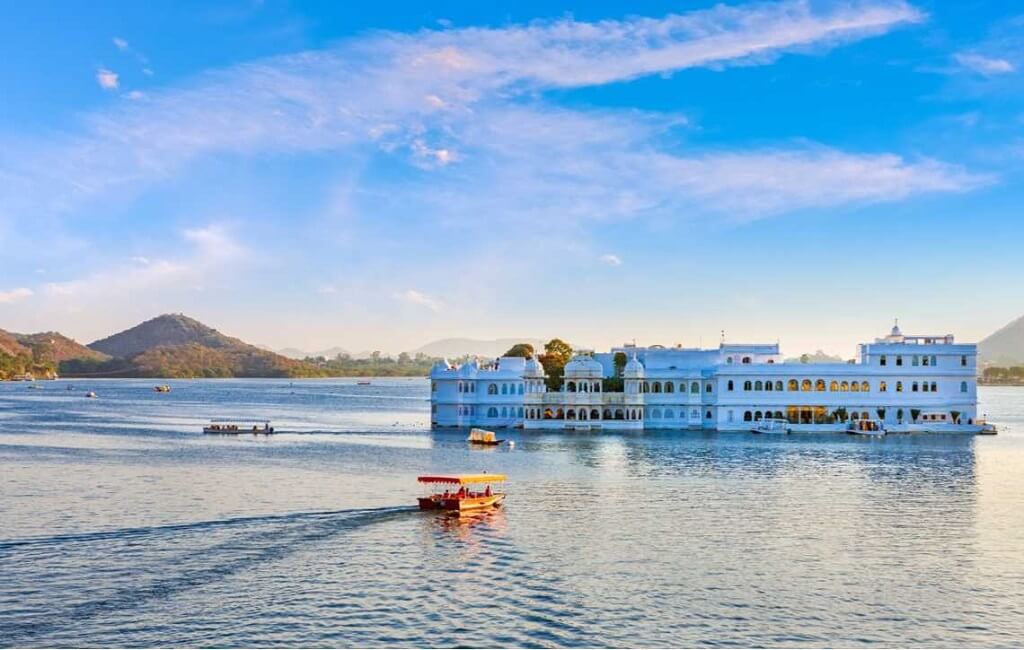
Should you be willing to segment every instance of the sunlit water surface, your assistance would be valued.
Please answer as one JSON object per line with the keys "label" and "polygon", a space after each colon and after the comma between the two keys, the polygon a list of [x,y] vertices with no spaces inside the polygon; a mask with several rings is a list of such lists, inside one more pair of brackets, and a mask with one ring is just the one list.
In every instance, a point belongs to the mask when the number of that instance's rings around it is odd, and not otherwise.
{"label": "sunlit water surface", "polygon": [[[25,384],[0,383],[0,644],[7,646],[298,646],[809,645],[1020,646],[1024,636],[1024,388],[983,388],[980,407],[1002,430],[996,437],[918,435],[868,439],[835,435],[762,436],[684,431],[637,434],[544,434],[511,432],[515,450],[470,450],[463,432],[429,430],[428,383],[418,380],[376,380],[368,387],[351,380],[312,381],[242,380],[173,381],[170,394],[157,394],[147,381],[58,381],[30,391]],[[417,473],[485,471],[509,473],[507,508],[462,520],[414,511]],[[269,419],[285,434],[212,438],[198,432],[210,418]]]}

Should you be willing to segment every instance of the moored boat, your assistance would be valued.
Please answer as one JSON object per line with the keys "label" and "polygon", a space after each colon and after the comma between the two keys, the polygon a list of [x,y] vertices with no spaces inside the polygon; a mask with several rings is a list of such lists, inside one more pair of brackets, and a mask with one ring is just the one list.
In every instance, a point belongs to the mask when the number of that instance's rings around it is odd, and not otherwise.
{"label": "moored boat", "polygon": [[98,396],[95,392],[91,391],[88,391],[85,395],[86,398],[97,398]]}
{"label": "moored boat", "polygon": [[883,436],[887,434],[884,424],[880,420],[867,419],[851,420],[846,430],[848,434],[856,435],[877,436]]}
{"label": "moored boat", "polygon": [[756,434],[771,434],[775,433],[782,434],[789,434],[791,431],[788,420],[775,418],[766,418],[756,422],[750,431]]}
{"label": "moored boat", "polygon": [[498,439],[493,431],[476,428],[472,428],[470,432],[467,442],[473,445],[479,445],[494,446],[502,444],[505,441],[502,439]]}
{"label": "moored boat", "polygon": [[166,385],[159,385],[155,386],[153,390],[160,393],[167,393],[171,392],[171,386],[164,384]]}
{"label": "moored boat", "polygon": [[[420,510],[439,510],[459,512],[501,506],[505,497],[505,492],[492,491],[491,484],[498,484],[506,482],[506,476],[502,474],[485,474],[463,475],[419,476],[417,479],[419,483],[431,486],[446,485],[444,492],[438,493],[432,491],[429,495],[418,499]],[[458,490],[452,491],[448,486],[458,486]]]}

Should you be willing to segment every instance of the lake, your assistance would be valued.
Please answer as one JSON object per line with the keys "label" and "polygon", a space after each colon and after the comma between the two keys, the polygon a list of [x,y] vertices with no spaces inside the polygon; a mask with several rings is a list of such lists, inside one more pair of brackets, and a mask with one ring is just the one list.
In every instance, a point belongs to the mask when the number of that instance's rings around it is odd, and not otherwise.
{"label": "lake", "polygon": [[[172,393],[153,393],[154,380],[53,381],[34,391],[22,383],[0,383],[0,644],[7,646],[672,646],[1018,646],[1024,643],[1024,388],[980,387],[980,411],[1001,428],[999,436],[909,435],[872,439],[834,434],[776,436],[690,431],[627,434],[509,433],[515,449],[468,449],[463,431],[429,429],[429,383],[424,379],[381,379],[368,386],[342,380],[171,380]],[[461,519],[414,510],[418,473],[503,472],[510,476],[506,508]],[[204,437],[200,427],[211,418],[269,419],[282,433],[271,436]]]}

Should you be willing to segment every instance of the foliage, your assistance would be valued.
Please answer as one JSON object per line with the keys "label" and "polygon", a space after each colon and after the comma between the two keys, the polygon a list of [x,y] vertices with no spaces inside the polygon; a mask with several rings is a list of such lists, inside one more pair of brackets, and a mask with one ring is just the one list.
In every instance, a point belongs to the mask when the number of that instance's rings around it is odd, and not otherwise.
{"label": "foliage", "polygon": [[572,355],[572,349],[570,345],[561,339],[555,338],[545,344],[545,353],[539,356],[539,360],[543,367],[547,376],[546,383],[548,390],[556,391],[560,388],[564,374],[564,367]]}
{"label": "foliage", "polygon": [[878,408],[877,410],[876,408],[876,413],[879,420],[885,420],[886,410],[885,408]]}
{"label": "foliage", "polygon": [[606,377],[602,379],[602,391],[606,393],[611,392],[624,392],[624,379],[620,377]]}
{"label": "foliage", "polygon": [[508,357],[520,357],[528,359],[532,358],[534,356],[535,352],[533,345],[528,343],[520,343],[513,346],[501,356]]}
{"label": "foliage", "polygon": [[988,384],[1006,384],[1011,385],[1024,384],[1024,366],[1018,366],[1002,367],[993,366],[984,369],[981,378],[981,383]]}
{"label": "foliage", "polygon": [[625,367],[628,361],[626,353],[620,351],[615,353],[613,359],[615,377],[621,378],[623,375]]}
{"label": "foliage", "polygon": [[322,357],[306,358],[306,362],[315,366],[323,372],[325,376],[427,376],[436,359],[418,352],[414,357],[406,353],[400,354],[397,360],[377,354],[365,359],[355,359],[346,354],[340,354],[333,359],[327,360]]}
{"label": "foliage", "polygon": [[921,414],[921,410],[920,409],[912,408],[914,409],[910,409],[911,418],[912,422],[916,422]]}

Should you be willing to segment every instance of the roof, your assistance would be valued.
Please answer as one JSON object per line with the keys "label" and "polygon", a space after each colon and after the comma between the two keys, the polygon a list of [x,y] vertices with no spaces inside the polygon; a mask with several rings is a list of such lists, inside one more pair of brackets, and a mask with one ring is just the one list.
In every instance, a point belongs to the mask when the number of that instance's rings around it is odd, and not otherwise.
{"label": "roof", "polygon": [[485,474],[454,475],[442,476],[420,476],[416,479],[422,483],[447,483],[464,485],[466,484],[481,483],[502,482],[506,480],[506,475],[502,474]]}

